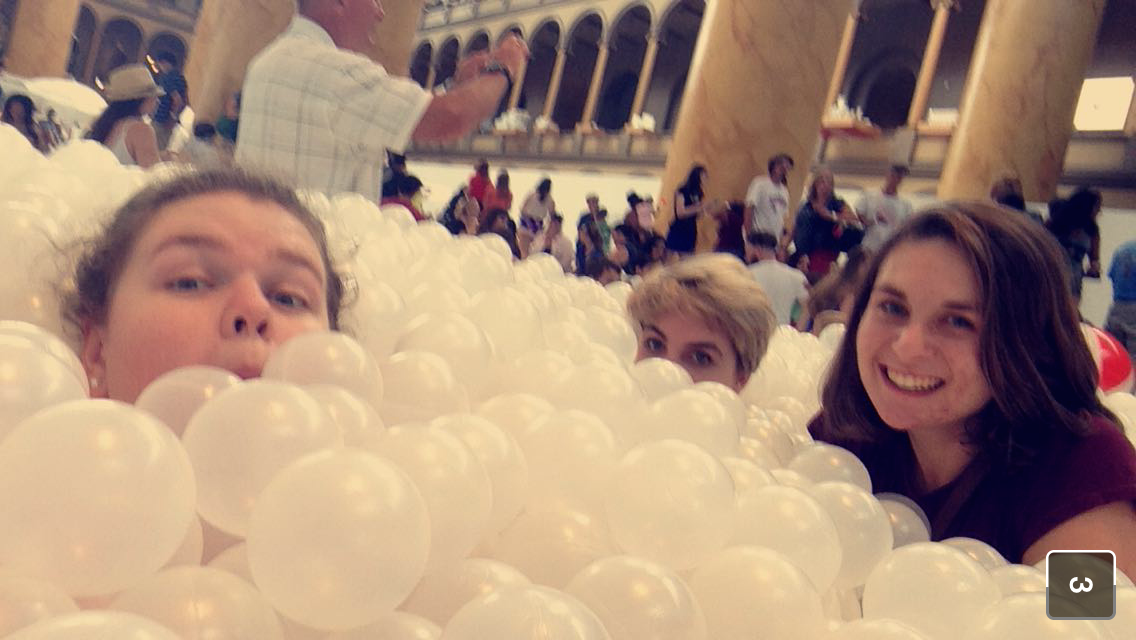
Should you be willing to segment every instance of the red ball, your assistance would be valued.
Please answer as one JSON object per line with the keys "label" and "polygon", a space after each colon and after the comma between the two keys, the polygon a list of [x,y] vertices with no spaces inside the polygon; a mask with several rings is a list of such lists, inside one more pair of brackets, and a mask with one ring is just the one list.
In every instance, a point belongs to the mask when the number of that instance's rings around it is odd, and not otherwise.
{"label": "red ball", "polygon": [[1100,329],[1082,323],[1082,329],[1098,369],[1098,385],[1105,393],[1122,392],[1131,392],[1134,387],[1134,375],[1133,364],[1124,346],[1112,335]]}

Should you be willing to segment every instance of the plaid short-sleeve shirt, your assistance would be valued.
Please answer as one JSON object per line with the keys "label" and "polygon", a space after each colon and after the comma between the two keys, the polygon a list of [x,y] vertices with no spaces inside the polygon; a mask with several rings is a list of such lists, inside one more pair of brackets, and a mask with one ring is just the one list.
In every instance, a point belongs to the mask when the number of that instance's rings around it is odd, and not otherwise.
{"label": "plaid short-sleeve shirt", "polygon": [[296,15],[288,29],[250,62],[242,93],[239,132],[235,156],[239,163],[293,181],[297,186],[327,193],[355,192],[376,200],[380,197],[385,150],[404,151],[432,96],[410,79],[389,76],[383,67],[365,56],[337,48],[329,34],[315,22]]}

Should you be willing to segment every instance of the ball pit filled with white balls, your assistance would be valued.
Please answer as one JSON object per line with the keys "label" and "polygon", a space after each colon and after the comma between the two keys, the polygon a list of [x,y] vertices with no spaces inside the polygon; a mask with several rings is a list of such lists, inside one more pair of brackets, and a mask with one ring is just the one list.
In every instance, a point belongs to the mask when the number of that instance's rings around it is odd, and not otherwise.
{"label": "ball pit filled with white balls", "polygon": [[[500,238],[456,238],[434,223],[416,224],[408,214],[383,212],[359,196],[310,197],[358,291],[343,322],[349,333],[312,333],[293,339],[273,353],[261,379],[243,382],[227,372],[200,366],[168,373],[151,384],[133,406],[87,398],[87,381],[58,318],[59,249],[90,233],[114,206],[170,168],[147,172],[119,167],[107,150],[90,142],[71,144],[44,160],[8,128],[0,127],[0,239],[9,271],[0,287],[0,615],[0,637],[27,640],[94,638],[280,639],[805,640],[1136,639],[1136,590],[1123,581],[1115,621],[1052,622],[1044,617],[1044,575],[1038,568],[1010,565],[988,546],[966,538],[930,544],[924,515],[902,497],[874,495],[865,467],[846,450],[812,442],[805,427],[818,408],[818,384],[841,336],[835,328],[820,338],[779,328],[762,365],[740,396],[716,383],[693,384],[684,369],[661,359],[633,363],[637,340],[623,308],[631,286],[569,277],[545,254],[515,264]],[[1127,419],[1136,417],[1132,396],[1116,394],[1109,403]]]}

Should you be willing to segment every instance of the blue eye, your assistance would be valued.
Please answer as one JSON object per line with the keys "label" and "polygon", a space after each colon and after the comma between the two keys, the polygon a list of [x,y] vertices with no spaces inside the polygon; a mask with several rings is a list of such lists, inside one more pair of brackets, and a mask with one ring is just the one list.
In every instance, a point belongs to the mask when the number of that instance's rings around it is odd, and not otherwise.
{"label": "blue eye", "polygon": [[711,366],[715,363],[713,357],[704,351],[695,351],[690,355],[691,360],[696,364],[700,366]]}
{"label": "blue eye", "polygon": [[967,318],[960,316],[949,316],[947,319],[947,323],[953,328],[969,330],[975,329],[975,324]]}
{"label": "blue eye", "polygon": [[888,315],[897,316],[901,317],[906,315],[906,309],[901,305],[892,301],[884,301],[879,304],[878,307],[882,312]]}
{"label": "blue eye", "polygon": [[207,288],[208,285],[203,278],[187,277],[179,277],[167,283],[166,287],[171,290],[176,291],[199,291]]}
{"label": "blue eye", "polygon": [[301,296],[284,292],[276,292],[271,297],[272,301],[277,304],[285,307],[297,309],[305,309],[309,308],[308,302]]}
{"label": "blue eye", "polygon": [[664,343],[659,339],[652,337],[647,337],[642,342],[643,347],[649,352],[656,353],[663,351],[665,347]]}

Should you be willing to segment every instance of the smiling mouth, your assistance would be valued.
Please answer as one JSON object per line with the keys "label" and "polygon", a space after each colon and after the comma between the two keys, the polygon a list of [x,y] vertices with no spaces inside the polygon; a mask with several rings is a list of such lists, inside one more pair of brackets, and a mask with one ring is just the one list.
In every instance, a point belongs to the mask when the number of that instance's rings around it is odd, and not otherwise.
{"label": "smiling mouth", "polygon": [[943,379],[931,376],[917,376],[898,372],[885,367],[881,367],[882,371],[889,382],[901,391],[910,392],[929,392],[937,390],[946,383]]}

